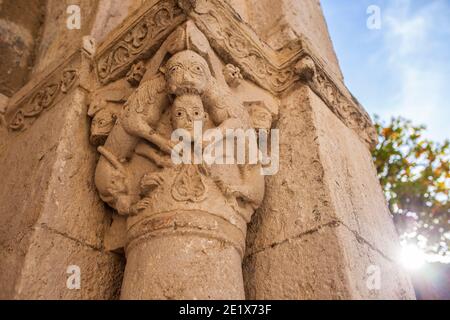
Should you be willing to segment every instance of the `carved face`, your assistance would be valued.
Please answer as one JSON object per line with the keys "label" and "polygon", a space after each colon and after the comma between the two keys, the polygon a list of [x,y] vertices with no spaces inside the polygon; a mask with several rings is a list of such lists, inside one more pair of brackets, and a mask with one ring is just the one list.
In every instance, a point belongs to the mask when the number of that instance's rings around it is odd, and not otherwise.
{"label": "carved face", "polygon": [[171,112],[171,118],[174,129],[184,129],[188,131],[193,137],[194,134],[194,122],[199,121],[203,126],[206,116],[201,98],[197,95],[183,95],[176,98],[173,104]]}
{"label": "carved face", "polygon": [[116,121],[117,117],[115,113],[110,110],[106,109],[102,109],[96,113],[92,120],[91,127],[91,134],[90,139],[92,144],[97,146],[103,144],[106,140]]}
{"label": "carved face", "polygon": [[146,69],[145,64],[141,61],[132,66],[132,67],[126,76],[128,82],[133,86],[138,86],[142,79],[146,71]]}
{"label": "carved face", "polygon": [[194,52],[189,50],[185,50],[176,54],[170,58],[164,69],[168,89],[171,94],[180,95],[189,93],[194,94],[202,94],[204,91],[211,77],[211,74],[207,63],[201,56]]}
{"label": "carved face", "polygon": [[250,112],[253,126],[255,129],[259,129],[270,130],[272,125],[272,114],[264,107],[260,105],[255,105],[250,107]]}

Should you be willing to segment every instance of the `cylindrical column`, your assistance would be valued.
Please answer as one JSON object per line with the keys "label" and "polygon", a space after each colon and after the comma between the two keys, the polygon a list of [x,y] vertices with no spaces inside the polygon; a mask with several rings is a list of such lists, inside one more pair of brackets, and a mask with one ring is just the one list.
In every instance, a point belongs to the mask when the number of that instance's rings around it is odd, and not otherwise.
{"label": "cylindrical column", "polygon": [[127,257],[127,262],[121,294],[121,299],[244,299],[244,293],[243,280],[241,267],[244,242],[244,235],[241,230],[222,218],[208,212],[197,210],[175,210],[138,218],[137,222],[129,221],[127,234],[128,244],[126,249]]}
{"label": "cylindrical column", "polygon": [[203,299],[225,300],[244,299],[244,292],[241,263],[241,258],[238,252],[234,247],[219,240],[193,234],[183,234],[179,233],[168,236],[157,237],[147,241],[142,241],[127,252],[127,262],[121,294],[121,299],[170,299],[178,299],[192,300]]}

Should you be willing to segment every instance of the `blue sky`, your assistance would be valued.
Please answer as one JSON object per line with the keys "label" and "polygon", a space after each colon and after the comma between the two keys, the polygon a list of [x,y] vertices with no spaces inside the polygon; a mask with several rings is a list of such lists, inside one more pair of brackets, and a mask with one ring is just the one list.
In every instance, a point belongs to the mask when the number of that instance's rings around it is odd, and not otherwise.
{"label": "blue sky", "polygon": [[[371,114],[378,114],[383,119],[387,120],[392,116],[400,115],[412,120],[416,124],[426,124],[428,136],[438,141],[450,138],[450,0],[321,0],[322,6],[337,55],[345,78],[345,82],[351,91]],[[367,20],[372,15],[367,13],[367,8],[372,5],[379,6],[381,15],[381,29],[371,29],[367,28]]]}

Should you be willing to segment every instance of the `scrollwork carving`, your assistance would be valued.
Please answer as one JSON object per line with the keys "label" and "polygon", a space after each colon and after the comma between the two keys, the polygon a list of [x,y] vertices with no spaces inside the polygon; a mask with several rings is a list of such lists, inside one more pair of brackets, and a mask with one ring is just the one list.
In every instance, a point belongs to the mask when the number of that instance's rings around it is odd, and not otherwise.
{"label": "scrollwork carving", "polygon": [[182,201],[200,202],[204,200],[206,196],[207,188],[204,182],[204,177],[199,171],[198,167],[194,165],[189,165],[180,167],[180,171],[176,177],[171,189],[172,197],[177,201]]}
{"label": "scrollwork carving", "polygon": [[69,68],[67,69],[63,69],[59,72],[55,71],[48,82],[40,85],[29,97],[25,99],[21,106],[17,110],[9,123],[9,129],[15,131],[25,130],[27,128],[27,124],[38,117],[46,110],[51,108],[60,99],[62,95],[68,94],[78,80],[78,71],[75,69]]}
{"label": "scrollwork carving", "polygon": [[149,51],[154,51],[157,46],[165,35],[166,36],[185,20],[182,10],[177,6],[175,1],[160,1],[149,9],[147,13],[142,16],[140,20],[111,47],[99,54],[97,58],[97,72],[100,81],[105,84],[120,77],[129,65],[133,63],[138,57],[148,55]]}
{"label": "scrollwork carving", "polygon": [[364,140],[372,147],[376,146],[377,137],[375,129],[372,124],[370,117],[361,106],[348,98],[342,92],[326,73],[322,68],[318,67],[311,57],[305,55],[296,65],[296,71],[299,75],[311,88],[327,105],[334,114],[344,123],[349,127],[359,133]]}

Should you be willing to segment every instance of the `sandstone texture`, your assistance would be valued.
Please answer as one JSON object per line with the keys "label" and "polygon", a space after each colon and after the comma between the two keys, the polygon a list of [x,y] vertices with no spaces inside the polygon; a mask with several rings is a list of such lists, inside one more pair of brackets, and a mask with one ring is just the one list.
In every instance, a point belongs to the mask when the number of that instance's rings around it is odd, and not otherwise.
{"label": "sandstone texture", "polygon": [[[376,134],[369,115],[346,88],[318,0],[146,0],[0,1],[0,181],[0,299],[415,299],[410,281],[397,264],[398,238],[372,163],[370,150],[376,143]],[[80,9],[80,28],[67,27],[74,6]]]}

